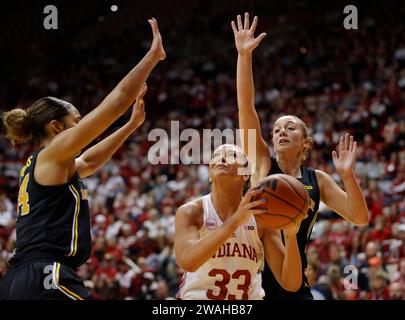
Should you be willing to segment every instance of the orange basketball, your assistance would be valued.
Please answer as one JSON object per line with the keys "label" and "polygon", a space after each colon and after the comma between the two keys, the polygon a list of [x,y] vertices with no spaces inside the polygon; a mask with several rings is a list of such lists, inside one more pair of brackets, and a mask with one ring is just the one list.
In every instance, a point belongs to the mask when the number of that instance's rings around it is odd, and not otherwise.
{"label": "orange basketball", "polygon": [[281,229],[285,227],[296,219],[301,215],[305,215],[310,206],[310,200],[309,195],[304,185],[297,179],[291,176],[284,174],[273,174],[262,180],[259,184],[263,190],[254,200],[264,198],[268,201],[257,208],[262,208],[268,211],[265,213],[255,215],[256,220],[261,226],[270,228]]}

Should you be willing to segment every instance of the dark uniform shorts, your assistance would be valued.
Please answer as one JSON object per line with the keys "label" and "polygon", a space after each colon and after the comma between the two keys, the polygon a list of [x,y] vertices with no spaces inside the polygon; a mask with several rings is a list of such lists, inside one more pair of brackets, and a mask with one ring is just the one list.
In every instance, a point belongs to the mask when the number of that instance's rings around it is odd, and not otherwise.
{"label": "dark uniform shorts", "polygon": [[297,292],[292,292],[284,290],[278,283],[275,277],[271,271],[267,264],[265,264],[264,272],[262,274],[262,284],[263,288],[266,293],[264,300],[314,300],[309,286],[307,283],[306,277],[303,274],[304,283],[301,287]]}
{"label": "dark uniform shorts", "polygon": [[0,299],[17,300],[25,300],[32,299],[36,300],[43,299],[50,299],[54,300],[67,299],[81,300],[90,299],[91,295],[85,288],[82,280],[77,275],[71,267],[51,260],[35,260],[33,261],[23,262],[12,266],[0,280]]}

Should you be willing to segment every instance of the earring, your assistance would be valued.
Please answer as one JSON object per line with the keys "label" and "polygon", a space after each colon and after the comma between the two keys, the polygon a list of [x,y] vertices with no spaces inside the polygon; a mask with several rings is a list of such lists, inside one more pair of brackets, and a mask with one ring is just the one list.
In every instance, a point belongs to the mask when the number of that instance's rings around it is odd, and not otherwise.
{"label": "earring", "polygon": [[210,183],[212,183],[212,179],[210,177],[208,181]]}

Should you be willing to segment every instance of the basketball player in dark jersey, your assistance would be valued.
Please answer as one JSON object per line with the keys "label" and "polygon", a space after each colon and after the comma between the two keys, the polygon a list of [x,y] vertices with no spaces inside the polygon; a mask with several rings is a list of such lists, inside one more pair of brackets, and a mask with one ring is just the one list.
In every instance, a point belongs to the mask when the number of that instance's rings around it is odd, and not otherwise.
{"label": "basketball player in dark jersey", "polygon": [[[9,269],[0,282],[0,299],[75,299],[79,300],[90,298],[90,294],[85,290],[82,280],[75,274],[75,269],[89,258],[91,251],[90,220],[87,191],[81,179],[90,175],[102,166],[115,152],[118,148],[143,122],[145,118],[143,98],[147,88],[145,82],[150,73],[160,60],[166,57],[156,20],[149,19],[153,34],[152,46],[143,58],[102,102],[99,106],[82,119],[76,108],[69,103],[52,97],[45,97],[38,100],[28,110],[15,109],[3,114],[3,122],[7,130],[7,134],[12,143],[36,142],[39,147],[28,159],[20,174],[20,183],[16,229],[17,236],[15,253],[9,263]],[[125,112],[136,99],[131,118],[122,128],[78,156],[84,148],[102,133]]]}
{"label": "basketball player in dark jersey", "polygon": [[[246,12],[243,25],[241,16],[237,15],[237,25],[232,21],[231,25],[234,33],[236,47],[238,52],[237,71],[237,91],[240,129],[244,129],[242,136],[242,146],[252,163],[254,172],[251,179],[253,185],[257,184],[260,180],[271,174],[278,173],[288,174],[297,178],[306,186],[312,201],[312,206],[308,213],[308,218],[302,221],[300,228],[297,234],[298,243],[303,263],[303,282],[300,290],[294,293],[283,290],[276,282],[268,267],[265,268],[263,276],[263,286],[266,292],[266,299],[313,299],[304,272],[307,265],[305,251],[312,229],[317,217],[319,202],[323,201],[326,205],[345,219],[356,225],[366,225],[368,221],[368,210],[363,193],[356,179],[354,171],[357,144],[352,137],[347,134],[340,138],[338,152],[332,151],[332,157],[337,173],[341,176],[345,190],[341,189],[329,174],[322,171],[306,168],[303,164],[312,146],[312,138],[308,136],[308,129],[302,120],[295,116],[283,116],[277,119],[274,125],[272,133],[272,141],[276,155],[275,159],[271,157],[268,147],[261,134],[260,121],[254,106],[254,89],[252,65],[252,53],[266,35],[264,32],[254,39],[254,32],[256,28],[258,19],[255,17],[250,27],[249,22],[249,16]],[[255,141],[249,141],[248,129],[255,129]],[[249,150],[249,143],[255,143],[256,147],[253,151]]]}

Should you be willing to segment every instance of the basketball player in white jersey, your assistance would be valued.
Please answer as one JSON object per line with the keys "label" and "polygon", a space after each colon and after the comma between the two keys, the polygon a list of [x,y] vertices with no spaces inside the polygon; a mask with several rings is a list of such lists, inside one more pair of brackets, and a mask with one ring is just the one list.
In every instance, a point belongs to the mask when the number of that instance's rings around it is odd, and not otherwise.
{"label": "basketball player in white jersey", "polygon": [[259,270],[263,267],[264,256],[281,286],[290,291],[297,291],[302,283],[301,260],[297,244],[296,235],[301,222],[306,216],[302,215],[297,223],[289,226],[284,231],[286,243],[285,248],[282,243],[279,231],[260,227],[255,221],[254,214],[264,213],[264,209],[254,208],[266,201],[262,199],[250,201],[261,192],[257,188],[249,190],[242,198],[244,186],[251,176],[238,174],[247,161],[246,156],[240,148],[234,145],[226,144],[217,148],[209,165],[210,177],[212,181],[212,189],[211,193],[181,206],[176,213],[175,226],[176,230],[174,243],[177,263],[184,271],[177,298],[181,299],[248,300],[259,300],[263,298],[264,292],[261,287],[261,275]]}

